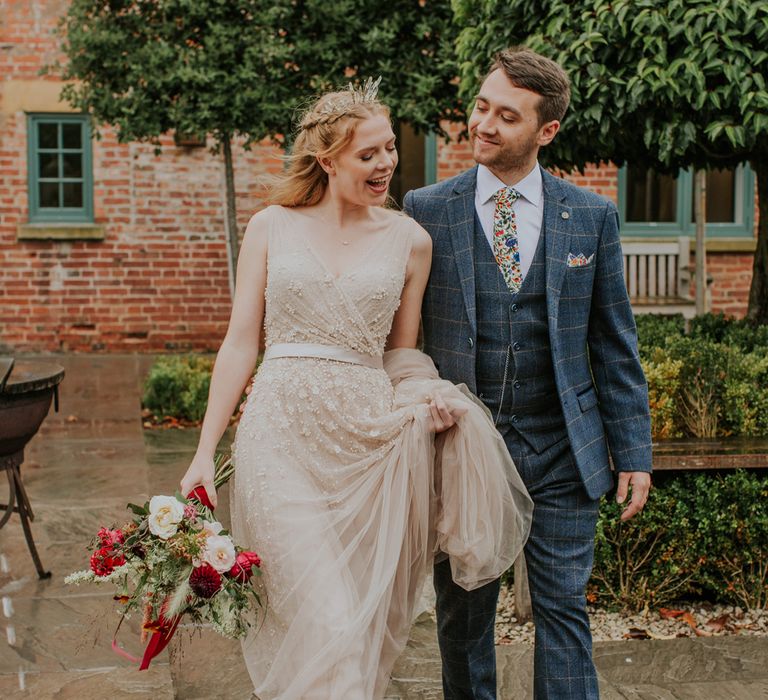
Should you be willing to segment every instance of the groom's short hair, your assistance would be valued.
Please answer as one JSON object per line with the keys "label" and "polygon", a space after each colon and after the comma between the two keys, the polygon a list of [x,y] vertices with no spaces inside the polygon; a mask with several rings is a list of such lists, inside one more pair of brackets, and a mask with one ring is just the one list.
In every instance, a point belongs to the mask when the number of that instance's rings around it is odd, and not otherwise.
{"label": "groom's short hair", "polygon": [[498,52],[494,55],[486,78],[497,69],[502,70],[513,85],[536,93],[541,96],[537,108],[540,125],[553,120],[562,121],[570,101],[570,80],[561,66],[554,61],[525,47],[512,47]]}

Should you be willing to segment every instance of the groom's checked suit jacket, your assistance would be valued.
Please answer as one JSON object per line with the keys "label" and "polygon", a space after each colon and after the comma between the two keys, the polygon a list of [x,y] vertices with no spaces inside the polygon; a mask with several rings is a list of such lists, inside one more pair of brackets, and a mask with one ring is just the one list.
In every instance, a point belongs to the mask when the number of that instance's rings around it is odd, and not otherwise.
{"label": "groom's checked suit jacket", "polygon": [[[609,452],[616,471],[651,471],[651,448],[647,385],[639,362],[635,324],[625,285],[616,209],[612,203],[595,194],[575,186],[542,170],[544,205],[542,232],[546,239],[545,262],[547,319],[556,386],[574,459],[589,497],[596,498],[612,487]],[[476,394],[477,321],[473,235],[475,224],[476,167],[449,180],[406,194],[404,209],[430,233],[433,243],[433,264],[422,307],[424,351],[432,357],[443,379],[465,384]]]}

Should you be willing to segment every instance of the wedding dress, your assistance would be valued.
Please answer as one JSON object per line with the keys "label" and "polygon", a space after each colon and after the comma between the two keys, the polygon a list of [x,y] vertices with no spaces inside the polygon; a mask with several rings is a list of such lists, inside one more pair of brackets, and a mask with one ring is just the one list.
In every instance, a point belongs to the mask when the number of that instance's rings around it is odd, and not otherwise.
{"label": "wedding dress", "polygon": [[[372,246],[353,268],[333,276],[313,244],[309,218],[275,205],[264,214],[269,228],[265,321],[266,349],[232,447],[236,469],[231,492],[233,532],[239,544],[260,554],[263,574],[257,581],[267,606],[243,644],[243,654],[259,700],[369,700],[383,698],[394,662],[406,644],[423,580],[437,549],[449,555],[455,580],[469,590],[497,577],[512,563],[527,537],[532,504],[485,409],[464,390],[439,379],[430,359],[416,350],[394,350],[384,356],[384,346],[402,292],[415,222],[404,216],[390,215],[388,228],[374,235]],[[433,439],[425,403],[433,391],[470,409],[453,429]]]}

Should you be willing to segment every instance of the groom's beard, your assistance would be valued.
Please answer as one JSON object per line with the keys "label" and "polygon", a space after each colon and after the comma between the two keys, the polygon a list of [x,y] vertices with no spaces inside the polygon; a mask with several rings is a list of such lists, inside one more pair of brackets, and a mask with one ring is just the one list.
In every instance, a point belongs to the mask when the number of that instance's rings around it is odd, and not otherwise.
{"label": "groom's beard", "polygon": [[485,166],[495,172],[509,172],[525,169],[535,161],[538,149],[537,138],[538,134],[533,134],[527,141],[513,143],[501,144],[491,153],[482,153],[476,156],[474,147],[476,136],[473,132],[470,138],[473,146],[473,156],[476,162]]}

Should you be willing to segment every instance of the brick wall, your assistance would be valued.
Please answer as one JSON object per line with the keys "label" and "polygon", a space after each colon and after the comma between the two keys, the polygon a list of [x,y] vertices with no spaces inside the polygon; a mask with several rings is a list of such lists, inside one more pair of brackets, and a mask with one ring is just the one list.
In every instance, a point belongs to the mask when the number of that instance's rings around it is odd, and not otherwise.
{"label": "brick wall", "polygon": [[713,281],[710,287],[713,310],[721,311],[728,315],[743,316],[747,308],[754,256],[749,254],[721,253],[708,253],[707,258],[707,272]]}
{"label": "brick wall", "polygon": [[[0,351],[152,351],[217,348],[225,332],[230,304],[224,231],[222,159],[205,148],[176,147],[170,137],[163,138],[161,155],[156,155],[152,146],[137,143],[119,144],[111,128],[102,129],[102,139],[93,142],[95,220],[105,228],[103,241],[17,241],[17,226],[28,222],[26,112],[72,112],[71,108],[57,99],[61,87],[54,79],[41,77],[38,69],[57,58],[53,29],[67,6],[67,0],[0,0],[0,169]],[[234,148],[239,224],[242,230],[251,214],[261,206],[260,178],[281,168],[280,153],[267,142],[247,151]],[[735,314],[744,313],[751,272],[751,255],[743,253],[711,253],[709,259],[714,307]],[[449,144],[440,143],[438,151],[438,179],[450,178],[472,164],[468,142],[455,140]],[[617,195],[617,170],[605,164],[568,177],[615,200]]]}
{"label": "brick wall", "polygon": [[[5,1],[0,28],[0,278],[0,348],[12,350],[155,351],[187,348],[215,350],[224,335],[230,303],[224,234],[223,162],[206,148],[175,147],[171,137],[163,138],[161,155],[156,155],[152,146],[137,143],[119,144],[112,129],[102,128],[102,139],[93,141],[95,223],[104,224],[104,241],[17,241],[17,225],[28,222],[26,112],[71,112],[69,106],[58,102],[59,84],[37,75],[41,66],[57,57],[51,32],[67,3],[62,1]],[[234,148],[239,224],[243,228],[251,214],[261,206],[259,178],[282,167],[279,152],[269,144],[260,144],[250,151]]]}

